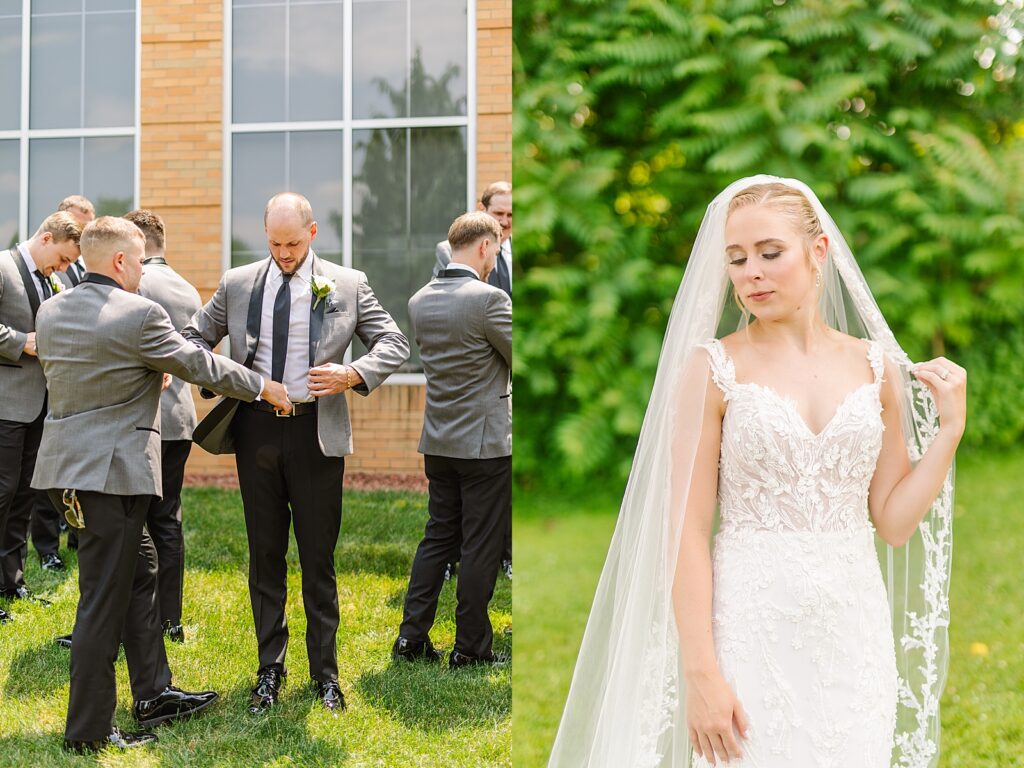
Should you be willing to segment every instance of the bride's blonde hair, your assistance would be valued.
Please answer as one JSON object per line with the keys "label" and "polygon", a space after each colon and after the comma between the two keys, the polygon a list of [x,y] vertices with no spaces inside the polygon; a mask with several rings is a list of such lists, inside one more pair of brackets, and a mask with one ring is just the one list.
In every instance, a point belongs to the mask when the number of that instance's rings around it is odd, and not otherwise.
{"label": "bride's blonde hair", "polygon": [[[753,185],[735,194],[728,205],[727,218],[737,209],[753,205],[765,205],[773,207],[789,219],[794,226],[805,238],[805,250],[811,267],[820,274],[820,268],[813,258],[809,245],[819,236],[823,234],[821,223],[810,201],[800,190],[782,183],[773,182]],[[746,309],[733,286],[733,299],[743,312]]]}

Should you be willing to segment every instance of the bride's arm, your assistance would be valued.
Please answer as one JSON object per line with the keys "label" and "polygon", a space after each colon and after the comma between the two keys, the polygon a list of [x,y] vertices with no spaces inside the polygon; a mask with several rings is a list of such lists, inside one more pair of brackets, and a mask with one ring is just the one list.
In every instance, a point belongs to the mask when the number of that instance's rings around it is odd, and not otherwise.
{"label": "bride's arm", "polygon": [[672,509],[684,512],[673,583],[673,603],[686,687],[686,712],[690,743],[697,752],[714,764],[716,752],[719,759],[727,760],[743,756],[734,733],[734,722],[741,735],[746,735],[746,717],[732,690],[721,675],[716,661],[712,630],[712,570],[710,543],[717,493],[722,420],[725,406],[722,394],[711,380],[704,357],[700,363],[693,364],[684,376],[673,426]]}
{"label": "bride's arm", "polygon": [[[940,423],[939,431],[920,461],[912,469],[907,453],[899,411],[899,402],[894,382],[898,380],[895,371],[888,371],[881,392],[885,428],[882,448],[869,492],[869,510],[879,536],[892,546],[901,546],[909,540],[941,490],[965,427],[966,413],[966,370],[944,358],[938,358],[915,367],[914,375],[929,387],[937,405]],[[943,371],[949,372],[945,381],[941,377]]]}

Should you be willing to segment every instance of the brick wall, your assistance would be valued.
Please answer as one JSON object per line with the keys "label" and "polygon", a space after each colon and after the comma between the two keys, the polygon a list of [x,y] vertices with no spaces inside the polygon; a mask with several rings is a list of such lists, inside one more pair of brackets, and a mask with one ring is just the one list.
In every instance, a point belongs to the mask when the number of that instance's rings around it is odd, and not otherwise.
{"label": "brick wall", "polygon": [[477,186],[479,192],[495,180],[512,180],[511,136],[512,118],[512,0],[477,0]]}
{"label": "brick wall", "polygon": [[[142,0],[142,40],[140,205],[160,212],[168,228],[168,256],[176,268],[199,289],[204,301],[213,294],[221,274],[222,245],[223,133],[223,3],[180,0]],[[498,179],[511,180],[511,0],[477,0],[477,192]],[[424,387],[417,385],[385,385],[367,397],[349,396],[356,453],[346,461],[346,472],[397,475],[422,475],[422,457],[416,452],[425,398]],[[233,456],[212,456],[197,448],[192,454],[187,469],[192,476],[233,476]],[[195,395],[200,419],[212,405]]]}

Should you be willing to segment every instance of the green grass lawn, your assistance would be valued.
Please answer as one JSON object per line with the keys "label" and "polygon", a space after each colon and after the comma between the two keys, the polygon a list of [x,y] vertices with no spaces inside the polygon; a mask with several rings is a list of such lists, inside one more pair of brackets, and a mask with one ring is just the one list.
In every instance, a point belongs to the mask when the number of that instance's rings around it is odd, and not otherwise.
{"label": "green grass lawn", "polygon": [[[962,455],[957,468],[957,503],[954,527],[954,562],[951,589],[950,670],[943,700],[942,768],[1007,768],[1024,765],[1024,578],[1021,574],[1024,538],[1024,452]],[[514,541],[516,556],[515,618],[519,624],[514,647],[520,661],[513,674],[514,764],[518,768],[544,767],[568,689],[577,651],[619,507],[620,490],[571,496],[563,492],[518,492],[515,498]]]}
{"label": "green grass lawn", "polygon": [[[341,623],[338,635],[339,679],[350,708],[336,719],[314,700],[308,681],[298,562],[294,541],[289,549],[288,678],[281,703],[267,716],[253,718],[245,710],[257,665],[257,650],[247,590],[247,547],[238,492],[192,488],[185,493],[186,564],[184,610],[187,644],[166,644],[175,684],[186,689],[213,689],[222,693],[222,701],[194,721],[159,728],[157,746],[125,754],[104,751],[97,762],[105,766],[304,766],[473,768],[511,765],[511,668],[462,669],[392,662],[389,652],[399,624],[412,558],[426,519],[426,497],[422,494],[347,491],[341,536],[336,555]],[[74,553],[70,553],[70,571],[62,576],[40,571],[31,551],[28,585],[55,602],[51,608],[15,606],[16,621],[0,626],[0,766],[96,765],[98,758],[67,756],[60,747],[68,696],[68,653],[51,643],[54,636],[70,631],[78,595]],[[500,575],[491,610],[496,652],[511,650],[511,583]],[[454,640],[455,587],[452,581],[443,590],[432,638],[436,646],[450,651]],[[132,729],[130,690],[123,658],[117,664],[118,692],[117,724]]]}

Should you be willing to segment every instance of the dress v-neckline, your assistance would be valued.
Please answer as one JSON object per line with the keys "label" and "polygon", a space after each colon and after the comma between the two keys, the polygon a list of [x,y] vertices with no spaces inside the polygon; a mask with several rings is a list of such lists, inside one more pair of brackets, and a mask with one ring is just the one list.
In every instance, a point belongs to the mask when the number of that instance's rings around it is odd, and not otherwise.
{"label": "dress v-neckline", "polygon": [[785,407],[787,407],[809,436],[817,440],[827,433],[850,401],[863,390],[876,386],[878,382],[872,381],[859,385],[847,393],[838,405],[832,415],[819,432],[815,432],[800,412],[797,404],[794,398],[783,395],[770,386],[756,382],[735,382],[736,387],[748,387],[763,391],[772,396]]}
{"label": "dress v-neckline", "polygon": [[735,376],[735,365],[724,344],[720,339],[714,339],[715,343],[719,346],[723,359],[727,366],[732,385],[736,387],[745,387],[768,393],[789,410],[809,436],[817,441],[827,433],[850,401],[862,391],[869,388],[876,388],[881,384],[880,376],[876,370],[872,357],[875,342],[869,341],[867,356],[874,377],[874,381],[862,383],[848,392],[839,403],[832,415],[824,425],[820,431],[816,432],[811,428],[799,410],[796,400],[790,396],[784,395],[769,385],[756,382],[737,382]]}

